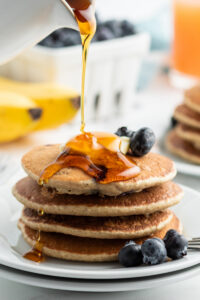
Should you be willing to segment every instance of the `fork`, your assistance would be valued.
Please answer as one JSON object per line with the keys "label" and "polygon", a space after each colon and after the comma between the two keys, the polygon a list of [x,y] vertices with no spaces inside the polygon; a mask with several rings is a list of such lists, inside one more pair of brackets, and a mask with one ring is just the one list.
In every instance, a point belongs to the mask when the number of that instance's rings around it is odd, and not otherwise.
{"label": "fork", "polygon": [[190,240],[188,240],[188,249],[199,250],[200,250],[200,237],[195,237]]}

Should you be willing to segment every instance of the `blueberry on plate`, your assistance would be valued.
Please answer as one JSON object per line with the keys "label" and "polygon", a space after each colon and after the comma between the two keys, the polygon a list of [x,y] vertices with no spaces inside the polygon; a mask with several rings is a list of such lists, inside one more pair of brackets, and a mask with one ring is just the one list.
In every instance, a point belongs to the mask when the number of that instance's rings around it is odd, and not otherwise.
{"label": "blueberry on plate", "polygon": [[115,134],[119,136],[123,136],[132,137],[133,136],[135,132],[128,129],[128,128],[124,126],[119,128],[118,129],[115,133]]}
{"label": "blueberry on plate", "polygon": [[171,229],[169,230],[168,230],[163,240],[164,242],[180,234],[176,231],[177,230]]}
{"label": "blueberry on plate", "polygon": [[146,154],[150,151],[153,146],[155,142],[155,135],[153,131],[150,128],[144,127],[135,132],[135,133],[131,139],[130,146],[130,150],[131,148],[132,155],[140,157]]}
{"label": "blueberry on plate", "polygon": [[143,263],[146,264],[150,264],[152,265],[159,264],[165,261],[167,256],[167,253],[164,242],[161,239],[157,238],[150,238],[152,239],[148,239],[142,244],[141,249],[143,257]]}
{"label": "blueberry on plate", "polygon": [[172,259],[179,259],[186,255],[187,255],[188,242],[186,238],[182,235],[177,232],[178,231],[173,230],[169,230],[166,234],[163,240],[165,244],[165,246],[167,250],[167,255]]}
{"label": "blueberry on plate", "polygon": [[142,264],[142,257],[141,246],[132,241],[129,242],[125,244],[125,245],[120,251],[118,255],[118,259],[121,265],[125,266],[126,267],[130,267],[137,266]]}

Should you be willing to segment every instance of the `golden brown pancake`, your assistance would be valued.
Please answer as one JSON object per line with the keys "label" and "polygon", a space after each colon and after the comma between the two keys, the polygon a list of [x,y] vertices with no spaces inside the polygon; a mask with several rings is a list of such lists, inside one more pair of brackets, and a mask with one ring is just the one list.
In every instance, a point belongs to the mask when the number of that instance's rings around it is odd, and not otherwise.
{"label": "golden brown pancake", "polygon": [[188,107],[188,106],[184,104],[180,104],[182,105],[177,106],[174,112],[174,118],[180,122],[187,125],[191,127],[198,128],[200,128],[200,113],[196,112]]}
{"label": "golden brown pancake", "polygon": [[200,143],[193,143],[193,145],[196,149],[200,151]]}
{"label": "golden brown pancake", "polygon": [[[82,261],[92,262],[103,261],[116,261],[118,256],[119,251],[125,244],[126,240],[118,239],[98,239],[77,237],[63,234],[59,233],[55,233],[41,232],[40,241],[43,246],[43,253],[49,256],[67,260]],[[145,239],[153,237],[164,238],[166,232],[170,229],[174,229],[180,232],[182,231],[182,227],[180,222],[176,216],[174,215],[170,223],[161,230],[145,238],[135,239],[136,243],[142,243]],[[23,238],[33,247],[38,237],[38,232],[30,228],[24,224],[22,220],[19,220],[18,226],[22,232]]]}
{"label": "golden brown pancake", "polygon": [[200,113],[200,85],[198,85],[186,91],[185,92],[185,101],[186,105],[192,109],[193,110]]}
{"label": "golden brown pancake", "polygon": [[178,203],[183,196],[182,189],[176,184],[172,182],[167,182],[140,192],[117,196],[106,196],[102,197],[98,195],[80,195],[56,194],[54,190],[39,186],[36,181],[29,177],[26,177],[17,182],[13,189],[13,193],[16,198],[19,201],[27,207],[37,210],[37,211],[42,210],[48,214],[62,214],[82,216],[122,216],[131,215],[152,213],[159,210],[162,210]]}
{"label": "golden brown pancake", "polygon": [[[72,194],[90,194],[99,193],[104,195],[115,196],[127,192],[143,190],[143,189],[163,183],[170,180],[176,176],[176,170],[174,164],[169,158],[153,153],[149,153],[141,158],[135,157],[133,158],[137,165],[140,167],[141,171],[139,175],[127,181],[121,181],[104,184],[100,184],[81,170],[76,168],[67,168],[63,169],[54,175],[45,186],[54,188],[58,193],[65,194],[65,193]],[[22,157],[22,165],[27,174],[35,180],[38,181],[40,175],[44,168],[55,160],[59,153],[59,145],[48,145],[36,147]]]}
{"label": "golden brown pancake", "polygon": [[177,135],[175,130],[171,130],[173,131],[170,131],[166,139],[166,147],[167,147],[169,151],[182,158],[188,161],[198,164],[200,164],[200,150],[199,150],[191,143],[185,140],[184,140]]}
{"label": "golden brown pancake", "polygon": [[175,128],[176,134],[181,138],[190,142],[195,143],[200,143],[200,129],[198,129],[179,123]]}
{"label": "golden brown pancake", "polygon": [[29,227],[35,230],[40,230],[46,232],[54,232],[72,235],[76,236],[93,238],[106,239],[130,239],[149,235],[159,230],[160,230],[170,222],[174,214],[170,210],[166,210],[147,215],[143,215],[120,217],[86,217],[76,216],[44,214],[42,217],[38,215],[37,211],[33,210],[29,208],[24,208],[21,218],[24,223]]}

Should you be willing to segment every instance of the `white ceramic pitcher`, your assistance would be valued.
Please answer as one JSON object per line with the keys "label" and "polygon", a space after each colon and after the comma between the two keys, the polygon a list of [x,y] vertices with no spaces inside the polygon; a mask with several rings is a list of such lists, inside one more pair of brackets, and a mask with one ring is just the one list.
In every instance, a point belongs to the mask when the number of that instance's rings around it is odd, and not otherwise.
{"label": "white ceramic pitcher", "polygon": [[56,29],[63,27],[74,28],[72,29],[78,30],[78,26],[72,11],[66,3],[65,0],[0,0],[0,64],[2,64],[14,57],[27,48],[34,45]]}

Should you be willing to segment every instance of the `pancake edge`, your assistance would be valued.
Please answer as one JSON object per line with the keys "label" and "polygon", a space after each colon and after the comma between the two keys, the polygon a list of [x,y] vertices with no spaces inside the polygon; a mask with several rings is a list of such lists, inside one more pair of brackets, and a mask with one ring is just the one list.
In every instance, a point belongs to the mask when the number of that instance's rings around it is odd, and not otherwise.
{"label": "pancake edge", "polygon": [[[43,253],[48,256],[51,257],[72,261],[94,262],[118,261],[118,251],[117,253],[115,252],[111,254],[106,253],[96,254],[87,254],[73,253],[65,251],[57,251],[44,246],[43,249]],[[35,243],[36,242],[28,237],[27,236],[25,230],[25,225],[20,219],[18,223],[18,228],[20,229],[24,239],[29,245],[33,247]],[[182,233],[183,228],[182,224],[178,218],[176,217],[178,221],[178,227],[175,229],[179,232]]]}
{"label": "pancake edge", "polygon": [[200,134],[195,133],[191,132],[184,131],[178,126],[176,126],[175,129],[176,132],[179,137],[183,139],[193,143],[198,142],[200,143]]}
{"label": "pancake edge", "polygon": [[152,203],[151,205],[130,206],[119,208],[120,207],[105,206],[101,207],[97,206],[89,207],[88,208],[83,205],[70,205],[57,207],[46,204],[47,205],[42,205],[32,202],[28,200],[24,197],[17,193],[14,184],[12,191],[13,194],[16,199],[25,206],[32,209],[37,210],[37,211],[42,209],[45,213],[52,214],[58,214],[80,216],[103,217],[127,216],[132,215],[147,214],[155,212],[161,210],[166,209],[179,203],[182,198],[184,194],[182,190],[174,197],[168,198],[168,200],[163,200],[156,203]]}
{"label": "pancake edge", "polygon": [[[114,182],[107,184],[98,184],[93,180],[94,184],[91,188],[91,180],[89,186],[87,180],[82,183],[85,188],[86,188],[83,194],[81,187],[81,183],[78,190],[77,184],[72,182],[65,182],[64,186],[63,188],[63,184],[60,184],[60,181],[55,180],[51,180],[46,184],[44,184],[45,187],[49,187],[55,189],[58,194],[67,194],[80,195],[87,194],[85,195],[94,194],[97,192],[101,195],[110,196],[118,196],[126,192],[138,192],[144,189],[151,187],[156,186],[171,180],[176,176],[177,172],[174,161],[172,165],[172,170],[166,176],[158,177],[149,177],[149,179],[141,180],[126,186],[126,191],[121,189],[119,184],[114,184],[118,182]],[[33,180],[38,181],[39,177],[31,172],[24,168],[25,171]]]}
{"label": "pancake edge", "polygon": [[100,239],[129,239],[138,238],[151,235],[152,234],[162,229],[168,224],[169,224],[173,217],[173,213],[169,210],[169,214],[167,218],[156,225],[150,226],[147,228],[141,229],[136,232],[131,232],[116,230],[118,231],[112,230],[111,232],[107,230],[98,231],[92,230],[91,229],[83,230],[80,228],[69,227],[65,227],[61,225],[38,224],[34,222],[32,222],[28,220],[23,216],[23,212],[22,211],[21,219],[24,223],[26,225],[32,229],[36,230],[40,230],[44,232],[49,232],[62,233],[67,235],[71,235],[79,237],[95,238]]}
{"label": "pancake edge", "polygon": [[198,113],[200,113],[200,105],[194,103],[190,98],[190,97],[185,96],[184,98],[185,102],[186,105],[193,110]]}
{"label": "pancake edge", "polygon": [[197,164],[200,164],[200,155],[198,158],[196,155],[188,154],[188,152],[183,149],[178,148],[174,147],[172,143],[170,143],[170,133],[174,131],[170,131],[166,138],[166,143],[165,141],[166,146],[169,151],[177,156],[182,158],[187,161]]}
{"label": "pancake edge", "polygon": [[189,126],[192,127],[200,129],[200,122],[196,121],[195,120],[188,117],[181,113],[175,111],[174,114],[174,118],[180,122]]}

